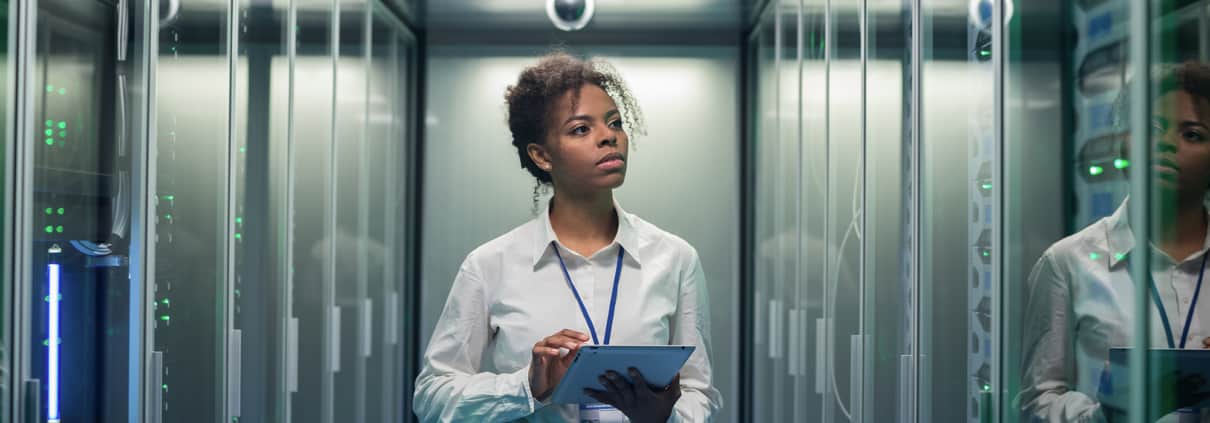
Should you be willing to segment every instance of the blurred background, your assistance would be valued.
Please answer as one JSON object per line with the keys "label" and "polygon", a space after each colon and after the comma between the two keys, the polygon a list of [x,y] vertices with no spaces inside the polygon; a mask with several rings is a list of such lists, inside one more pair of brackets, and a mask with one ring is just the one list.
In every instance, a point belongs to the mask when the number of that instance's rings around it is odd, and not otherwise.
{"label": "blurred background", "polygon": [[[638,140],[618,202],[627,210],[686,240],[700,252],[711,298],[714,380],[725,401],[717,421],[1025,422],[1020,405],[1023,312],[1029,271],[1049,245],[1113,213],[1132,188],[1149,184],[1150,171],[1129,172],[1131,163],[1151,163],[1151,151],[1125,149],[1122,121],[1149,117],[1116,106],[1129,75],[1145,75],[1155,65],[1210,57],[1210,1],[806,0],[0,0],[3,155],[3,295],[0,299],[0,422],[412,422],[412,390],[422,355],[460,263],[473,248],[532,218],[533,179],[518,166],[505,118],[504,90],[524,68],[555,48],[613,63],[646,111],[648,135]],[[581,25],[551,17],[547,3],[593,4]],[[1133,279],[1141,291],[1149,279],[1140,272]]]}

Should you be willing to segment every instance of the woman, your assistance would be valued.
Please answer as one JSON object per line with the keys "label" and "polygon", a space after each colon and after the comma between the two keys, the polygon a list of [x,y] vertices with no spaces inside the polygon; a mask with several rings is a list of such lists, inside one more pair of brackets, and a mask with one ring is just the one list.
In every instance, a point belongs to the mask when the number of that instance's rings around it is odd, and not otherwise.
{"label": "woman", "polygon": [[[614,421],[627,418],[633,422],[708,421],[720,406],[720,394],[711,385],[709,312],[705,280],[696,250],[684,241],[620,209],[611,194],[625,179],[629,140],[626,132],[640,130],[642,120],[636,104],[620,77],[607,65],[555,52],[521,73],[519,81],[507,89],[508,123],[521,165],[542,184],[553,185],[554,194],[548,208],[530,221],[472,251],[461,266],[425,354],[414,397],[416,413],[422,421]],[[697,348],[674,381],[666,387],[650,386],[631,368],[632,384],[617,374],[601,375],[603,389],[590,394],[606,406],[551,405],[548,399],[580,346],[588,342],[619,345],[693,345]]]}
{"label": "woman", "polygon": [[[1205,348],[1210,345],[1210,300],[1198,287],[1202,284],[1210,238],[1207,232],[1206,194],[1210,186],[1210,67],[1190,61],[1162,74],[1153,105],[1154,145],[1154,240],[1150,248],[1137,248],[1130,226],[1137,224],[1128,214],[1126,202],[1112,215],[1051,246],[1035,266],[1029,280],[1023,330],[1023,373],[1020,403],[1028,420],[1053,422],[1102,421],[1124,411],[1100,403],[1097,395],[1111,348],[1131,346],[1136,295],[1153,295],[1151,348]],[[1129,259],[1133,254],[1148,254],[1152,259],[1152,287],[1150,292],[1137,290],[1129,276]],[[1205,396],[1193,395],[1193,389],[1177,389],[1161,387],[1163,402],[1153,410],[1161,414],[1198,403]],[[1198,420],[1197,410],[1183,409],[1169,417]]]}

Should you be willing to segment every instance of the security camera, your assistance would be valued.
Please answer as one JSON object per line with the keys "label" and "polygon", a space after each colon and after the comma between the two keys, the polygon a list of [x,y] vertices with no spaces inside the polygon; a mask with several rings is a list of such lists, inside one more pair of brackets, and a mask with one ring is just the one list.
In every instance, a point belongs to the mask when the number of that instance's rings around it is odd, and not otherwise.
{"label": "security camera", "polygon": [[585,27],[593,17],[595,6],[595,0],[546,0],[546,9],[548,17],[557,28],[564,31],[576,31]]}

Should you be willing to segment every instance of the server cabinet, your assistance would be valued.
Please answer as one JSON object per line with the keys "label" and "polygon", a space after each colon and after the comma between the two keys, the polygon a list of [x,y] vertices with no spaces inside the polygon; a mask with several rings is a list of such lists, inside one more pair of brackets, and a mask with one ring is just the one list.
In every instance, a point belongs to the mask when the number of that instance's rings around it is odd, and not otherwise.
{"label": "server cabinet", "polygon": [[125,421],[139,416],[142,319],[140,270],[131,267],[131,255],[139,250],[134,225],[139,216],[136,177],[142,172],[134,92],[142,87],[129,77],[137,74],[140,61],[131,52],[131,20],[135,10],[125,2],[45,0],[19,3],[16,36],[21,56],[15,69],[19,78],[14,102],[17,112],[14,161],[10,163],[15,171],[15,282],[17,314],[13,375],[21,404],[16,416],[27,421],[73,421],[96,422]]}

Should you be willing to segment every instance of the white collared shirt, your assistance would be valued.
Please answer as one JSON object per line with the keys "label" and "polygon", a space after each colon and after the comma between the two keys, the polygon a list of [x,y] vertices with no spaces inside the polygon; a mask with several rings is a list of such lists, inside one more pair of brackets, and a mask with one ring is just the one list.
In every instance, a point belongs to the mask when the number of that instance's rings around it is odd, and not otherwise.
{"label": "white collared shirt", "polygon": [[[1066,422],[1103,421],[1104,417],[1096,398],[1101,375],[1111,348],[1131,346],[1136,295],[1152,295],[1136,288],[1131,280],[1127,263],[1136,243],[1127,218],[1127,204],[1125,200],[1115,213],[1052,245],[1035,265],[1024,291],[1026,300],[1022,330],[1022,391],[1018,398],[1026,421]],[[1172,327],[1174,340],[1179,348],[1181,334],[1196,287],[1204,256],[1210,244],[1209,234],[1201,250],[1178,262],[1152,245],[1152,276]],[[1210,333],[1210,289],[1202,289],[1184,348],[1201,349],[1203,341]],[[1151,308],[1151,348],[1168,348],[1167,336],[1160,319],[1158,305]]]}
{"label": "white collared shirt", "polygon": [[603,342],[619,246],[625,251],[618,289],[611,345],[693,345],[698,347],[681,370],[681,395],[670,421],[706,422],[721,406],[720,393],[711,384],[709,305],[706,282],[697,251],[684,240],[614,206],[620,221],[613,243],[587,258],[560,245],[550,224],[547,210],[527,223],[473,250],[462,264],[426,350],[422,370],[416,382],[414,408],[421,421],[506,421],[561,422],[576,421],[577,405],[548,405],[533,399],[528,374],[534,343],[565,328],[590,333],[554,251],[556,245]]}

